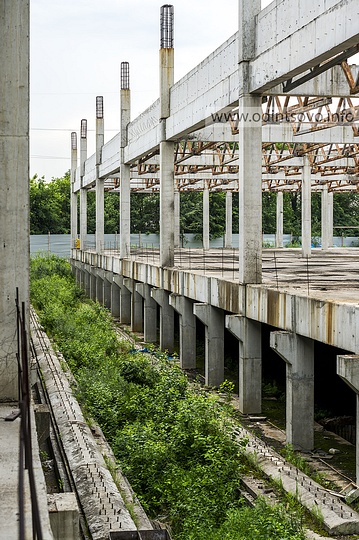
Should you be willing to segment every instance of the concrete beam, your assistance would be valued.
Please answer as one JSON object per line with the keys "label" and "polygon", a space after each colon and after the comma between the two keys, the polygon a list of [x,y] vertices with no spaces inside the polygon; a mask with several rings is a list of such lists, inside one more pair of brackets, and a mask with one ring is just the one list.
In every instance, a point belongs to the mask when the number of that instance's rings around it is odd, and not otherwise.
{"label": "concrete beam", "polygon": [[200,303],[193,304],[194,314],[205,326],[205,382],[207,386],[218,387],[224,380],[224,312],[218,308],[212,307],[210,304]]}
{"label": "concrete beam", "polygon": [[179,314],[180,342],[180,365],[182,369],[196,369],[196,318],[193,312],[193,302],[185,296],[174,294],[170,294],[169,299],[170,306]]}
{"label": "concrete beam", "polygon": [[151,291],[151,296],[160,307],[160,349],[163,351],[167,351],[171,354],[174,350],[174,311],[170,303],[169,297],[170,293],[163,289],[159,289],[153,288]]}
{"label": "concrete beam", "polygon": [[287,442],[296,447],[312,450],[314,446],[314,341],[292,333],[281,331],[270,333],[270,346],[286,363],[286,432]]}
{"label": "concrete beam", "polygon": [[262,357],[261,334],[261,324],[239,315],[228,315],[225,319],[226,328],[239,340],[239,403],[240,411],[245,414],[260,413],[262,405],[261,403],[262,395],[261,387],[262,383]]}

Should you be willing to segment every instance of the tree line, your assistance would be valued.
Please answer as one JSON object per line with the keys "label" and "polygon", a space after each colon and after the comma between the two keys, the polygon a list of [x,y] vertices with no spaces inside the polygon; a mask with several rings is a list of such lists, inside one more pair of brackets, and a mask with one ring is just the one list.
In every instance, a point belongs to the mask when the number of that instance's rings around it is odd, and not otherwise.
{"label": "tree line", "polygon": [[[30,179],[30,234],[70,234],[70,171],[62,177],[46,182],[44,178],[36,175]],[[131,194],[131,233],[159,233],[159,193],[145,194],[136,192]],[[351,232],[344,227],[354,227],[359,225],[359,194],[355,192],[334,193],[334,217],[335,235],[357,236],[355,228]],[[181,192],[180,209],[181,207],[180,223],[181,233],[192,233],[202,236],[202,192]],[[285,192],[283,213],[284,231],[295,239],[301,235],[301,192]],[[211,192],[210,197],[210,238],[222,237],[225,232],[225,192]],[[119,193],[106,193],[104,199],[105,233],[114,234],[119,232]],[[263,233],[274,234],[276,230],[276,194],[271,192],[263,192]],[[321,236],[321,195],[317,192],[312,194],[312,236]],[[89,192],[87,197],[88,215],[88,234],[94,234],[96,229],[96,207],[95,192]],[[233,232],[238,234],[238,193],[233,193]]]}

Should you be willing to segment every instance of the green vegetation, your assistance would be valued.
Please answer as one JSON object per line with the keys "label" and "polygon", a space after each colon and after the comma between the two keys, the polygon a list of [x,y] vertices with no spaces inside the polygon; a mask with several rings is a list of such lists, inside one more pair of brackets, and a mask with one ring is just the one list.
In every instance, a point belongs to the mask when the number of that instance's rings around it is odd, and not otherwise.
{"label": "green vegetation", "polygon": [[[261,500],[254,509],[246,507],[240,497],[239,486],[241,471],[248,470],[248,462],[244,455],[245,443],[240,446],[234,441],[227,407],[221,405],[216,397],[198,387],[190,387],[184,374],[163,355],[147,355],[131,351],[128,344],[117,340],[112,321],[104,308],[84,298],[82,291],[75,285],[68,263],[55,257],[38,257],[31,261],[31,300],[38,313],[40,321],[62,352],[76,378],[78,397],[86,415],[99,423],[112,447],[119,464],[150,517],[170,523],[175,540],[199,540],[304,539],[300,514],[281,505],[269,507]],[[223,384],[222,390],[227,397],[233,392],[233,385],[228,381]]]}
{"label": "green vegetation", "polygon": [[[35,175],[30,181],[30,220],[31,234],[62,234],[70,232],[70,175],[68,171],[63,178],[53,178],[49,183]],[[159,194],[132,193],[131,198],[131,233],[159,233]],[[334,197],[334,222],[336,235],[352,235],[356,229],[341,229],[337,226],[349,227],[358,225],[359,193],[351,192],[347,193],[336,193]],[[202,236],[202,192],[183,192],[181,196],[181,231]],[[283,209],[284,231],[292,234],[294,244],[301,234],[301,192],[285,192]],[[223,237],[225,225],[225,192],[212,192],[210,196],[210,234],[212,238]],[[104,205],[105,233],[117,233],[119,229],[119,193],[105,193]],[[276,193],[266,192],[262,194],[263,202],[263,232],[269,234],[276,233]],[[314,238],[321,236],[321,199],[319,193],[312,193],[312,234]],[[89,192],[87,196],[88,204],[88,233],[95,233],[95,192]],[[238,193],[233,193],[233,232],[238,234]]]}

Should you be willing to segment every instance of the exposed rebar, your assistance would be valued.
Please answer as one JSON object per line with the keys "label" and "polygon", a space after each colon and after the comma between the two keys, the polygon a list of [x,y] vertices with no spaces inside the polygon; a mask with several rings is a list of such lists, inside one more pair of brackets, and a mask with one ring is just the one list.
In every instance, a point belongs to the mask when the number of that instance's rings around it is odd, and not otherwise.
{"label": "exposed rebar", "polygon": [[104,115],[103,96],[97,96],[96,99],[96,117],[97,119],[101,119],[105,116]]}
{"label": "exposed rebar", "polygon": [[121,62],[121,90],[129,90],[130,88],[130,83],[129,66],[129,62]]}
{"label": "exposed rebar", "polygon": [[72,132],[71,135],[71,148],[72,150],[76,150],[77,148],[77,134],[76,132]]}
{"label": "exposed rebar", "polygon": [[81,122],[81,139],[86,139],[87,137],[87,121],[86,119],[82,119]]}
{"label": "exposed rebar", "polygon": [[174,38],[174,5],[166,4],[161,7],[160,24],[160,48],[173,48]]}

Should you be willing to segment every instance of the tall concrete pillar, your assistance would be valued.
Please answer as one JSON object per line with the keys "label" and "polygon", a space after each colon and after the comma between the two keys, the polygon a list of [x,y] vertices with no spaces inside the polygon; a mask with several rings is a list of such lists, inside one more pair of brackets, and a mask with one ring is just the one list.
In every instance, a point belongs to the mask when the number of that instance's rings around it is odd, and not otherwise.
{"label": "tall concrete pillar", "polygon": [[136,283],[136,290],[144,300],[144,341],[147,343],[155,343],[157,340],[157,305],[155,301],[151,295],[151,288],[148,284],[144,283]]}
{"label": "tall concrete pillar", "polygon": [[359,355],[337,355],[337,373],[348,385],[356,394],[356,482],[358,485],[359,479]]}
{"label": "tall concrete pillar", "polygon": [[224,326],[225,322],[224,317],[224,311],[208,304],[194,303],[194,314],[205,326],[205,382],[207,386],[219,387],[224,380]]}
{"label": "tall concrete pillar", "polygon": [[163,351],[167,351],[172,354],[174,350],[174,311],[170,304],[169,299],[170,293],[162,289],[158,289],[152,288],[151,293],[152,297],[160,307],[160,349]]}
{"label": "tall concrete pillar", "polygon": [[239,221],[239,283],[261,283],[262,279],[262,145],[262,110],[261,105],[262,99],[260,95],[249,94],[249,61],[255,57],[255,38],[256,34],[255,23],[256,17],[261,10],[261,0],[256,0],[239,0],[239,78],[240,82],[239,95]]}
{"label": "tall concrete pillar", "polygon": [[293,333],[279,331],[270,333],[270,346],[286,363],[286,434],[287,442],[296,447],[312,450],[314,446],[314,343],[311,339],[303,337]]}
{"label": "tall concrete pillar", "polygon": [[143,303],[142,298],[136,290],[136,283],[133,279],[129,278],[123,278],[123,284],[125,288],[127,288],[131,295],[131,332],[143,332]]}
{"label": "tall concrete pillar", "polygon": [[131,324],[131,292],[125,287],[124,282],[124,276],[114,275],[113,280],[116,285],[120,288],[120,306],[119,310],[120,312],[119,317],[122,324]]}
{"label": "tall concrete pillar", "polygon": [[323,189],[321,193],[321,225],[322,247],[323,250],[327,250],[333,246],[333,193],[328,191],[328,184],[324,184]]}
{"label": "tall concrete pillar", "polygon": [[261,329],[261,323],[251,320],[246,317],[237,315],[228,315],[225,321],[226,327],[239,341],[239,407],[241,412],[245,414],[260,413],[261,409],[262,364]]}
{"label": "tall concrete pillar", "polygon": [[129,66],[129,62],[121,62],[121,83],[120,102],[121,116],[120,120],[121,138],[121,144],[120,183],[120,259],[130,257],[130,231],[131,227],[130,212],[130,165],[125,163],[124,150],[128,143],[127,128],[131,118],[131,98],[130,89]]}
{"label": "tall concrete pillar", "polygon": [[77,136],[76,132],[71,132],[71,168],[70,191],[70,221],[71,243],[71,248],[75,248],[76,246],[78,223],[77,224],[78,219],[77,215],[78,209],[78,195],[74,191],[75,176],[77,167]]}
{"label": "tall concrete pillar", "polygon": [[278,248],[283,248],[283,193],[282,191],[278,191],[276,195],[276,226],[275,247]]}
{"label": "tall concrete pillar", "polygon": [[96,302],[97,296],[97,270],[95,267],[91,267],[90,278],[90,298],[95,302]]}
{"label": "tall concrete pillar", "polygon": [[84,283],[83,288],[86,296],[90,298],[90,274],[86,268],[85,267],[84,274]]}
{"label": "tall concrete pillar", "polygon": [[87,120],[83,119],[81,122],[80,143],[80,171],[81,178],[80,201],[80,246],[81,250],[85,250],[87,241],[87,191],[83,184],[84,184],[85,166],[85,162],[87,158]]}
{"label": "tall concrete pillar", "polygon": [[193,312],[193,302],[185,296],[174,294],[169,295],[169,302],[172,307],[179,315],[179,324],[180,334],[179,338],[180,352],[180,365],[182,369],[196,369],[196,318]]}
{"label": "tall concrete pillar", "polygon": [[115,318],[119,318],[120,316],[121,291],[120,287],[118,285],[114,280],[114,277],[111,289],[111,315]]}
{"label": "tall concrete pillar", "polygon": [[301,196],[302,200],[302,257],[310,257],[311,253],[311,168],[308,156],[303,156],[304,163],[303,163]]}
{"label": "tall concrete pillar", "polygon": [[225,240],[225,248],[229,249],[232,248],[233,238],[233,222],[232,218],[233,204],[233,199],[232,192],[227,190],[226,195],[226,217]]}
{"label": "tall concrete pillar", "polygon": [[99,169],[101,162],[101,158],[102,148],[104,144],[104,125],[103,102],[103,96],[97,96],[96,99],[96,236],[95,234],[96,242],[96,252],[101,253],[104,248],[104,179],[99,179]]}
{"label": "tall concrete pillar", "polygon": [[0,24],[1,45],[0,50],[1,69],[0,74],[0,93],[2,101],[0,119],[0,282],[0,400],[16,401],[18,397],[17,341],[15,336],[17,325],[15,303],[17,286],[19,291],[20,311],[22,302],[25,303],[26,324],[28,332],[29,311],[29,137],[29,0],[13,0],[1,3]]}
{"label": "tall concrete pillar", "polygon": [[96,284],[96,299],[99,304],[104,305],[104,270],[101,269],[97,269]]}
{"label": "tall concrete pillar", "polygon": [[177,187],[176,189],[175,187],[174,196],[174,247],[176,248],[180,248],[181,246],[180,235],[180,192]]}
{"label": "tall concrete pillar", "polygon": [[208,182],[206,181],[204,182],[203,199],[203,249],[205,250],[209,250],[209,238],[210,234],[209,219],[209,189]]}
{"label": "tall concrete pillar", "polygon": [[167,4],[161,7],[161,32],[160,55],[160,116],[159,120],[160,124],[160,184],[160,267],[171,267],[174,263],[174,234],[175,230],[174,211],[174,143],[166,141],[166,120],[170,115],[170,89],[174,82],[174,59],[173,36],[173,6]]}

